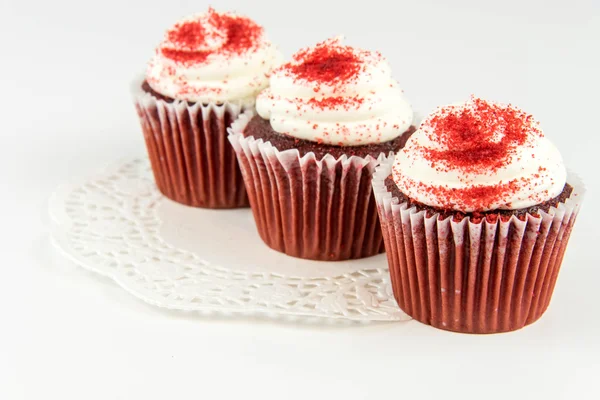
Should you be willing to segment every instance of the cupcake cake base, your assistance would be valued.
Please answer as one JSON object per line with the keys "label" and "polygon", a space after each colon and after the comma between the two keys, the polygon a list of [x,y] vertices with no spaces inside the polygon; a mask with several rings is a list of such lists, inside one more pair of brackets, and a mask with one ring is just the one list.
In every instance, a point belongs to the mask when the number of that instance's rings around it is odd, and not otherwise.
{"label": "cupcake cake base", "polygon": [[430,208],[416,206],[405,197],[394,195],[393,182],[387,181],[394,161],[390,160],[378,167],[373,183],[387,254],[395,297],[402,310],[417,320],[441,329],[467,333],[498,333],[519,329],[539,319],[548,307],[561,265],[567,243],[583,197],[584,189],[579,179],[571,174],[563,194],[549,204],[514,214],[490,213],[486,215],[441,214]]}
{"label": "cupcake cake base", "polygon": [[201,104],[169,99],[153,91],[146,82],[138,81],[133,84],[133,93],[137,112],[140,119],[149,157],[157,186],[165,196],[179,203],[195,207],[212,208],[230,208],[245,207],[249,205],[244,184],[234,152],[227,140],[227,129],[240,113],[253,106],[240,103]]}
{"label": "cupcake cake base", "polygon": [[251,132],[255,140],[262,140],[265,142],[269,142],[280,151],[296,149],[301,157],[313,152],[317,160],[321,160],[324,156],[328,154],[335,158],[340,158],[343,154],[347,157],[355,156],[363,158],[370,156],[377,159],[381,154],[388,154],[402,148],[410,137],[416,130],[416,126],[410,126],[407,131],[395,139],[381,143],[377,143],[360,146],[339,146],[313,142],[313,141],[298,139],[293,137],[280,134],[274,131],[269,121],[255,114],[250,120],[243,132]]}
{"label": "cupcake cake base", "polygon": [[[368,257],[383,252],[384,248],[374,199],[370,187],[374,169],[383,160],[389,157],[394,146],[400,146],[400,140],[373,146],[359,146],[353,149],[353,156],[341,152],[347,148],[325,145],[320,149],[311,142],[286,137],[274,132],[267,121],[246,112],[232,127],[230,140],[236,152],[246,184],[259,235],[268,246],[287,255],[311,260],[335,261]],[[246,132],[252,132],[254,136],[248,136]]]}

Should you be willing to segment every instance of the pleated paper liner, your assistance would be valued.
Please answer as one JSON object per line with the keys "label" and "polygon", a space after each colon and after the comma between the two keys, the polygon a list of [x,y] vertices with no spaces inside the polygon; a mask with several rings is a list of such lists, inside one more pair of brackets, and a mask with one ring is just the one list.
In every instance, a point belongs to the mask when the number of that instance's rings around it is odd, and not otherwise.
{"label": "pleated paper liner", "polygon": [[190,105],[186,102],[177,100],[171,103],[156,98],[141,89],[143,80],[136,80],[132,85],[132,89],[135,105],[141,124],[155,180],[158,187],[162,194],[176,202],[195,207],[212,208],[228,208],[245,207],[249,205],[243,181],[233,149],[227,140],[227,129],[236,118],[246,109],[253,108],[253,104],[226,102],[222,104],[197,104]]}
{"label": "pleated paper liner", "polygon": [[579,210],[585,190],[579,178],[570,172],[568,181],[575,189],[566,202],[536,216],[527,213],[524,221],[514,216],[505,222],[499,218],[492,223],[485,219],[478,223],[471,222],[467,217],[456,223],[451,217],[441,220],[437,214],[429,217],[395,198],[388,191],[384,182],[391,172],[394,159],[389,159],[377,168],[373,182],[386,248],[394,295],[401,309],[414,318],[437,328],[466,333],[496,333],[516,330],[534,322],[541,317],[549,305],[569,238]]}
{"label": "pleated paper liner", "polygon": [[247,189],[258,232],[265,243],[275,250],[298,258],[328,261],[355,259],[376,255],[384,250],[375,201],[371,189],[371,180],[376,166],[387,157],[382,154],[377,160],[369,155],[365,158],[341,156],[338,160],[328,154],[319,161],[312,152],[300,157],[298,150],[294,149],[279,151],[269,143],[249,137],[244,137],[242,133],[252,116],[252,112],[245,112],[232,126],[229,138],[236,152]]}

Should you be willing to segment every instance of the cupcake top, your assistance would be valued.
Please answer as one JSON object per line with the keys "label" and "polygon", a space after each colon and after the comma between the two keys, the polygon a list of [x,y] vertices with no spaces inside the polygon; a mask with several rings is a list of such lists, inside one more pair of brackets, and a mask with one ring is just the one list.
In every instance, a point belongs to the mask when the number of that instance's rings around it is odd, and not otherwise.
{"label": "cupcake top", "polygon": [[396,138],[409,128],[414,117],[410,104],[404,99],[403,94],[396,81],[392,79],[390,66],[380,53],[342,45],[342,38],[333,38],[309,48],[302,49],[293,56],[291,61],[274,70],[270,80],[270,87],[259,94],[256,105],[259,115],[265,119],[269,119],[272,127],[276,132],[297,138],[326,144],[344,146],[357,146],[390,141]]}
{"label": "cupcake top", "polygon": [[415,201],[432,207],[463,212],[485,211],[502,209],[513,210],[534,206],[557,197],[564,189],[566,182],[566,169],[559,151],[543,134],[533,117],[511,105],[496,104],[474,97],[465,103],[440,107],[427,118],[408,141],[404,149],[397,154],[393,168],[393,179],[401,192]]}
{"label": "cupcake top", "polygon": [[172,98],[192,102],[221,102],[237,100],[253,99],[257,93],[268,85],[268,78],[272,68],[280,63],[281,55],[272,43],[266,39],[263,28],[248,18],[231,13],[218,13],[210,7],[207,13],[191,16],[178,22],[166,32],[165,38],[158,47],[147,68],[146,79],[151,88],[162,95]]}

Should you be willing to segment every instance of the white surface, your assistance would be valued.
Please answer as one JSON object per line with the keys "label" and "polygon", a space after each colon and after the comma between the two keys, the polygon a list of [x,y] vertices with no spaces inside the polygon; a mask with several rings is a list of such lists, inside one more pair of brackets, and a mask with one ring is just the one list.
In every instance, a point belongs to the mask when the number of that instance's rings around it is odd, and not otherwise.
{"label": "white surface", "polygon": [[561,149],[568,167],[580,173],[589,189],[569,246],[550,309],[539,322],[519,332],[493,336],[468,336],[439,331],[413,321],[353,327],[300,326],[252,320],[205,319],[162,312],[136,300],[109,281],[102,280],[71,265],[53,262],[48,239],[47,197],[57,185],[76,176],[85,175],[108,162],[144,153],[141,134],[129,96],[129,80],[142,68],[167,27],[183,15],[205,9],[203,1],[169,2],[165,1],[23,2],[0,2],[0,65],[2,125],[0,130],[2,276],[0,283],[0,399],[69,399],[308,398],[485,398],[598,399],[600,388],[594,382],[600,372],[599,272],[598,233],[592,228],[598,224],[598,126],[597,122],[600,20],[598,1],[442,1],[388,2],[372,0],[350,7],[343,2],[303,1],[297,2],[219,1],[219,8],[237,8],[262,22],[287,55],[302,46],[339,33],[346,34],[349,43],[376,48],[388,57],[397,77],[418,112],[465,98],[470,94],[514,103],[539,119],[545,132]]}
{"label": "white surface", "polygon": [[399,309],[394,299],[385,255],[333,263],[319,262],[288,257],[265,246],[257,234],[251,211],[247,208],[232,210],[211,210],[188,207],[166,199],[156,188],[149,161],[145,159],[133,159],[113,164],[80,181],[62,186],[53,193],[49,202],[52,242],[61,255],[86,269],[113,280],[126,291],[151,305],[172,310],[193,311],[208,314],[273,317],[295,321],[320,318],[319,324],[381,321],[405,321],[411,318]]}

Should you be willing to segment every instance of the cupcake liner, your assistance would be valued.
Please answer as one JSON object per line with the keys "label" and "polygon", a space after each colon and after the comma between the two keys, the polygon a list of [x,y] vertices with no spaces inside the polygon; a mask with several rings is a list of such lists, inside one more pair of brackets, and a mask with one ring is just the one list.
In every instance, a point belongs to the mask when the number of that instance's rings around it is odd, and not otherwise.
{"label": "cupcake liner", "polygon": [[268,142],[252,137],[244,137],[242,132],[254,114],[248,110],[231,126],[229,139],[236,153],[246,185],[258,232],[263,240],[269,247],[294,257],[317,260],[334,261],[367,257],[384,251],[381,231],[378,220],[376,204],[371,191],[371,180],[376,166],[387,157],[383,154],[377,159],[370,156],[363,158],[355,156],[348,157],[344,155],[338,158],[328,155],[318,161],[312,152],[301,157],[297,149],[280,151]]}
{"label": "cupcake liner", "polygon": [[385,185],[385,180],[391,173],[393,162],[392,157],[378,166],[373,179],[373,187],[378,208],[389,265],[394,295],[400,308],[415,319],[441,329],[467,333],[495,333],[516,330],[539,319],[549,305],[567,244],[582,201],[585,189],[580,179],[570,172],[567,180],[574,190],[567,202],[538,215],[526,214],[524,221],[514,216],[505,221],[498,217],[493,223],[484,218],[477,223],[465,218],[458,222],[451,217],[441,220],[437,214],[431,216],[394,198]]}
{"label": "cupcake liner", "polygon": [[137,80],[132,84],[132,89],[135,105],[141,124],[155,180],[160,191],[167,197],[175,201],[189,206],[209,208],[228,208],[245,207],[249,205],[243,181],[234,152],[227,140],[227,129],[231,124],[245,109],[252,108],[253,104],[238,102],[226,102],[222,104],[197,104],[190,105],[186,102],[177,100],[171,103],[158,99],[140,88],[144,80]]}

